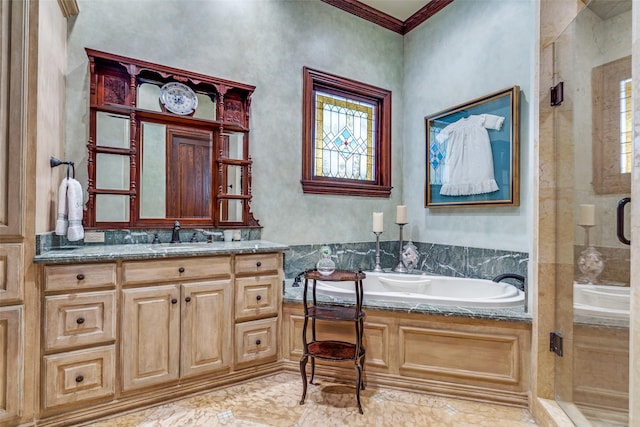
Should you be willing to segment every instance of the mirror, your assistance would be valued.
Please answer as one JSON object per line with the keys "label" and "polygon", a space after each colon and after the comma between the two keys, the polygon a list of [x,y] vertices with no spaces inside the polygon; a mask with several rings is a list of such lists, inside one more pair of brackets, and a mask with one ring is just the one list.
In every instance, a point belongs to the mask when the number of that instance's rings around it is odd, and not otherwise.
{"label": "mirror", "polygon": [[129,148],[130,138],[129,132],[130,128],[130,124],[129,117],[127,116],[105,112],[96,112],[96,144],[101,146],[127,149]]}
{"label": "mirror", "polygon": [[143,172],[141,173],[140,192],[140,218],[166,218],[166,143],[165,139],[166,129],[166,125],[144,122],[141,129],[142,138],[141,151]]}
{"label": "mirror", "polygon": [[[136,228],[151,227],[172,227],[176,219],[184,226],[259,226],[249,209],[251,191],[249,178],[251,161],[248,156],[248,106],[254,87],[189,72],[87,49],[91,66],[91,93],[89,151],[89,195],[84,227]],[[175,105],[166,107],[168,95]],[[176,92],[168,92],[168,87],[180,89]],[[131,81],[136,81],[135,90],[131,90]],[[179,107],[183,101],[187,107],[182,111]]]}

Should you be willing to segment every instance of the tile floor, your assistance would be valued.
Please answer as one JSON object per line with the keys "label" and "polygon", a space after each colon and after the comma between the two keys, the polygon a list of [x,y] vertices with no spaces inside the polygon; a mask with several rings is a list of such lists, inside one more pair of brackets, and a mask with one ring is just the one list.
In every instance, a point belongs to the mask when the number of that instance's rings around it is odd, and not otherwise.
{"label": "tile floor", "polygon": [[286,427],[331,426],[352,426],[401,427],[405,426],[462,427],[480,426],[501,427],[532,427],[537,425],[527,409],[454,399],[371,386],[361,392],[361,400],[365,415],[358,414],[353,386],[329,382],[321,379],[318,385],[310,385],[304,406],[299,404],[302,388],[300,376],[293,373],[280,373],[268,377],[219,389],[208,393],[91,424],[94,427],[189,427],[193,426],[204,427],[229,426],[258,427],[281,426]]}

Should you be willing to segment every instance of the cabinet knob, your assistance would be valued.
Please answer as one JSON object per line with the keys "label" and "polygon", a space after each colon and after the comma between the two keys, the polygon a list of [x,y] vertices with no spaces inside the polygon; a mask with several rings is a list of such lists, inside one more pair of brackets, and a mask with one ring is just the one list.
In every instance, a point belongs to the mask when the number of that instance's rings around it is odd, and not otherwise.
{"label": "cabinet knob", "polygon": [[78,317],[80,318],[77,318],[76,323],[79,324],[83,324],[85,321],[86,320],[82,317]]}
{"label": "cabinet knob", "polygon": [[189,302],[191,301],[191,297],[189,296],[188,295],[185,299],[185,302]]}
{"label": "cabinet knob", "polygon": [[178,269],[179,273],[183,273],[185,272],[185,268],[183,267],[181,267]]}
{"label": "cabinet knob", "polygon": [[256,298],[257,301],[261,301],[262,298],[261,295],[257,295]]}
{"label": "cabinet knob", "polygon": [[261,345],[261,341],[260,339],[256,339],[255,343],[257,346]]}
{"label": "cabinet knob", "polygon": [[80,281],[85,279],[85,278],[84,274],[80,273],[78,275],[77,273],[76,279]]}
{"label": "cabinet knob", "polygon": [[172,304],[175,304],[179,301],[175,298],[173,298],[171,301]]}
{"label": "cabinet knob", "polygon": [[256,264],[257,267],[261,267],[262,264],[261,261],[257,261]]}
{"label": "cabinet knob", "polygon": [[75,379],[76,382],[79,383],[83,381],[84,379],[85,378],[81,375],[78,375]]}

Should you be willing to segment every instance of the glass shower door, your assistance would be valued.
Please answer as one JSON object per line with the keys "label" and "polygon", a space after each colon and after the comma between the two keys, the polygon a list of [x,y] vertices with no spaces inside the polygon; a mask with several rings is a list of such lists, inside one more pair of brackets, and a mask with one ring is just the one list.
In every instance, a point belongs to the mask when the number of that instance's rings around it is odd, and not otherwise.
{"label": "glass shower door", "polygon": [[556,399],[577,426],[628,426],[630,247],[619,236],[629,229],[629,206],[618,202],[629,198],[631,181],[631,13],[632,1],[612,2],[592,0],[577,16],[554,44],[554,69],[557,83],[563,82],[564,101],[554,111],[557,170],[557,236],[556,329],[563,338],[563,356],[556,358]]}

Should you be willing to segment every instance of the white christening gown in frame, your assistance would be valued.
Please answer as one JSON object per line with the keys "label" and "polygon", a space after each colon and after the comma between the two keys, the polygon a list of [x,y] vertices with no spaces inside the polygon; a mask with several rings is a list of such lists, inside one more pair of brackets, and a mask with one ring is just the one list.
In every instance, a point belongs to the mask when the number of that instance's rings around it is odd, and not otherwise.
{"label": "white christening gown in frame", "polygon": [[463,118],[447,126],[435,138],[440,144],[448,138],[443,175],[443,184],[440,191],[440,195],[458,196],[496,192],[499,188],[495,180],[491,145],[487,129],[500,130],[504,121],[504,117],[490,114],[479,114]]}

